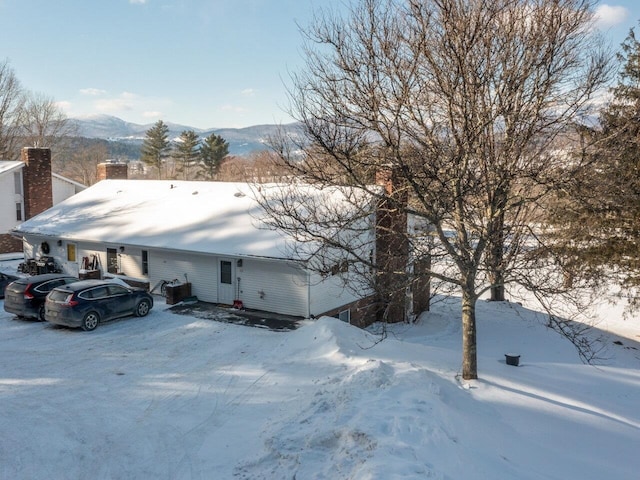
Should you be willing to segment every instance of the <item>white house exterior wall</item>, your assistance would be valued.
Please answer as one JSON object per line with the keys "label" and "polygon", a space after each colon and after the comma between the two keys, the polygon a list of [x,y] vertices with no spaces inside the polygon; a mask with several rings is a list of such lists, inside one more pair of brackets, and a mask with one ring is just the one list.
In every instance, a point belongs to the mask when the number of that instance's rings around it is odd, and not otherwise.
{"label": "white house exterior wall", "polygon": [[[241,265],[237,265],[239,258],[220,257],[213,255],[155,249],[146,249],[148,253],[148,275],[142,274],[142,247],[124,245],[124,251],[120,252],[120,245],[85,242],[68,242],[64,240],[58,246],[58,240],[29,234],[24,241],[24,250],[26,258],[36,258],[42,255],[40,244],[45,241],[50,245],[49,255],[54,257],[57,263],[65,273],[77,276],[82,258],[94,255],[98,257],[101,270],[106,274],[107,266],[107,248],[115,248],[118,252],[119,270],[127,276],[137,278],[147,278],[152,288],[161,281],[176,279],[182,282],[188,280],[192,285],[192,293],[200,300],[213,303],[220,303],[218,295],[219,263],[221,259],[232,261],[233,268],[233,289],[246,308],[275,312],[282,314],[305,317],[309,316],[309,284],[307,271],[292,263],[278,260],[243,258]],[[76,262],[67,261],[67,243],[76,244]],[[327,299],[319,305],[334,305],[333,299]]]}
{"label": "white house exterior wall", "polygon": [[217,303],[217,264],[214,257],[209,255],[195,254],[187,252],[177,252],[158,250],[149,250],[149,277],[152,289],[159,281],[176,279],[182,282],[187,281],[191,283],[191,293],[203,301]]}
{"label": "white house exterior wall", "polygon": [[73,183],[66,181],[60,179],[52,175],[52,194],[53,206],[63,201],[77,193],[77,187]]}
{"label": "white house exterior wall", "polygon": [[282,314],[306,317],[309,315],[308,292],[309,290],[307,272],[291,262],[245,258],[242,262],[242,267],[235,270],[240,281],[239,295],[245,307],[260,310],[277,312]]}
{"label": "white house exterior wall", "polygon": [[8,173],[0,176],[0,233],[6,233],[20,222],[16,220],[16,206],[15,208],[16,199],[14,173],[9,171]]}

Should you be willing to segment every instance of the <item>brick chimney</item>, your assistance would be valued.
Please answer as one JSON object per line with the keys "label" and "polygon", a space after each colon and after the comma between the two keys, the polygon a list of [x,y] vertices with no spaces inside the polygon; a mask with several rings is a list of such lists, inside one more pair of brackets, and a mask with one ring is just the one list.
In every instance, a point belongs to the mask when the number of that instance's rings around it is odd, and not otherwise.
{"label": "brick chimney", "polygon": [[378,267],[378,289],[381,294],[380,316],[379,320],[390,322],[404,321],[408,315],[407,306],[407,286],[409,259],[409,241],[407,235],[407,216],[406,207],[408,199],[408,193],[403,180],[398,174],[397,170],[390,167],[383,167],[376,172],[376,184],[384,187],[385,193],[378,203],[376,222],[376,259]]}
{"label": "brick chimney", "polygon": [[51,150],[47,148],[38,148],[26,147],[22,149],[21,158],[26,165],[23,171],[23,189],[25,221],[39,214],[53,206],[52,178],[51,161]]}
{"label": "brick chimney", "polygon": [[125,163],[112,160],[108,160],[104,162],[97,165],[97,181],[108,179],[128,179],[128,165]]}

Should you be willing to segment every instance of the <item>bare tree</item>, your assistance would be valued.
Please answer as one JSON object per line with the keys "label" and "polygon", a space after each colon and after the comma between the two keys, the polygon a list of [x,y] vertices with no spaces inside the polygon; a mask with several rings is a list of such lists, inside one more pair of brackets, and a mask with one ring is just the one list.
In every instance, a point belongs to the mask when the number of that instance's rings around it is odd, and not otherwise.
{"label": "bare tree", "polygon": [[8,62],[5,60],[0,62],[0,159],[5,160],[16,160],[20,158],[20,150],[22,146],[19,139],[20,129],[20,115],[24,102],[24,93],[20,83]]}
{"label": "bare tree", "polygon": [[271,151],[266,150],[262,151],[256,151],[244,156],[226,156],[224,161],[220,165],[217,175],[218,180],[222,181],[249,182],[261,183],[282,181],[288,179],[290,175],[290,170],[284,163],[279,155]]}
{"label": "bare tree", "polygon": [[[312,26],[306,29],[306,70],[292,77],[291,114],[302,123],[307,142],[296,145],[304,154],[304,162],[292,154],[290,138],[274,145],[296,175],[306,182],[327,186],[346,185],[377,199],[378,217],[394,213],[399,220],[376,226],[406,237],[397,241],[396,250],[408,250],[414,262],[401,268],[395,257],[353,242],[358,234],[338,234],[338,225],[355,233],[365,222],[352,220],[339,211],[302,203],[271,209],[273,225],[301,238],[310,239],[341,253],[349,264],[363,264],[362,277],[394,278],[397,293],[426,277],[453,285],[461,293],[462,341],[463,347],[462,378],[477,378],[475,303],[483,292],[522,279],[530,289],[539,286],[526,274],[533,263],[552,272],[556,265],[548,258],[528,254],[541,245],[532,227],[539,216],[540,200],[558,187],[553,173],[561,159],[551,154],[550,146],[584,110],[593,96],[610,78],[610,56],[591,28],[593,3],[580,0],[495,0],[362,0],[344,17],[320,10]],[[391,172],[393,188],[382,190],[370,186],[379,170]],[[350,213],[363,220],[367,209],[355,194]],[[425,228],[399,228],[404,218]],[[301,198],[288,191],[290,198]]]}
{"label": "bare tree", "polygon": [[60,173],[84,185],[93,185],[97,180],[97,165],[107,160],[108,156],[107,146],[97,143],[74,149],[63,161],[58,164]]}
{"label": "bare tree", "polygon": [[27,93],[21,112],[21,136],[24,144],[29,146],[50,148],[54,152],[61,153],[68,141],[76,132],[74,124],[70,122],[53,98],[41,93]]}

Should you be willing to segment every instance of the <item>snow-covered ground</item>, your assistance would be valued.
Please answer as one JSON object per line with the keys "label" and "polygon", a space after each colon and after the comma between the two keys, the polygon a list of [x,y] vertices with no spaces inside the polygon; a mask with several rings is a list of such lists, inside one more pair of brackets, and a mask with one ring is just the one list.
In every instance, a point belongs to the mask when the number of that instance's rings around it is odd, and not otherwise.
{"label": "snow-covered ground", "polygon": [[[465,383],[458,378],[461,360],[459,312],[456,298],[439,303],[415,325],[394,325],[385,339],[330,318],[307,322],[293,332],[278,332],[177,315],[158,297],[154,310],[146,318],[131,318],[104,325],[89,333],[13,318],[0,307],[0,479],[454,479],[637,479],[640,471],[640,321],[621,318],[618,308],[602,308],[603,325],[616,335],[607,336],[609,360],[597,368],[582,364],[570,343],[544,327],[543,316],[513,303],[478,303],[479,380]],[[504,353],[520,353],[520,367],[506,365]]]}

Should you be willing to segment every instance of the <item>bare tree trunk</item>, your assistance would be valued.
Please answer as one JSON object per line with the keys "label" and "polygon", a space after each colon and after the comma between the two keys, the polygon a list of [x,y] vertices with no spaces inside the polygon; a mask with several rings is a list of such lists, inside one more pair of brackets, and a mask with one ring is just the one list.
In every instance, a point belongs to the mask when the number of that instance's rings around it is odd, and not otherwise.
{"label": "bare tree trunk", "polygon": [[463,350],[462,355],[463,359],[462,364],[462,378],[465,380],[478,379],[477,368],[477,355],[476,332],[476,326],[475,307],[476,299],[472,291],[464,287],[462,298],[462,336]]}
{"label": "bare tree trunk", "polygon": [[503,266],[504,256],[505,239],[504,232],[504,214],[499,214],[494,222],[492,240],[491,238],[488,253],[489,277],[490,285],[490,301],[505,301],[505,285],[504,264]]}

